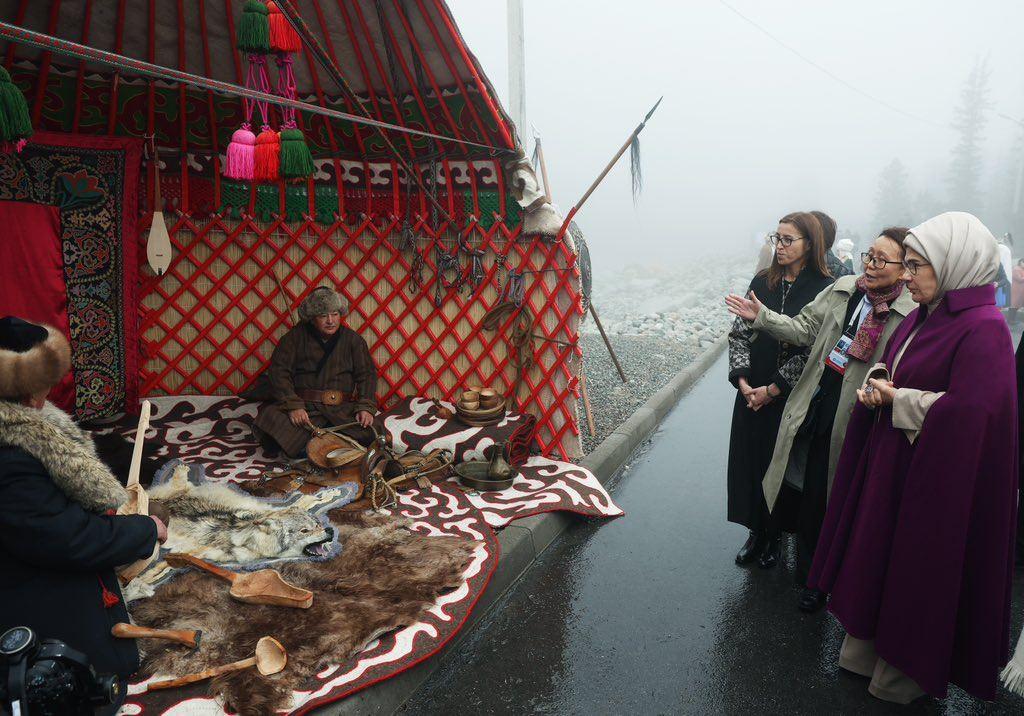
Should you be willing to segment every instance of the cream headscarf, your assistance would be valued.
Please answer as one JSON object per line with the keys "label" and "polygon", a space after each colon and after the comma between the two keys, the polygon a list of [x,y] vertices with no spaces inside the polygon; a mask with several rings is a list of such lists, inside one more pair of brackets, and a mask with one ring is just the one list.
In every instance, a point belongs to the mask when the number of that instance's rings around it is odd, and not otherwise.
{"label": "cream headscarf", "polygon": [[930,219],[909,231],[904,245],[925,257],[935,271],[938,284],[933,306],[949,291],[992,283],[997,279],[1000,265],[1000,256],[996,239],[986,226],[974,215],[964,212],[947,212]]}

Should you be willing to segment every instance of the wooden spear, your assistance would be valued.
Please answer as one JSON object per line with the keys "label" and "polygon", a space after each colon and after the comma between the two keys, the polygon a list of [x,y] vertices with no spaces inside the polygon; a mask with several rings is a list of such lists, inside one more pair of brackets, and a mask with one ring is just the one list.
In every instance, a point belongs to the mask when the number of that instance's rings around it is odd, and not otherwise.
{"label": "wooden spear", "polygon": [[556,241],[563,237],[575,215],[582,207],[621,157],[629,148],[633,142],[643,130],[663,99],[662,96],[647,114],[643,120],[633,131],[625,142],[590,186],[579,201],[574,205],[567,215],[557,236]]}
{"label": "wooden spear", "polygon": [[[589,198],[621,157],[628,149],[644,128],[664,98],[662,96],[650,110],[583,195],[568,213],[556,237],[556,241],[561,240],[575,215]],[[627,384],[628,380],[601,323],[592,300],[589,308],[604,343],[623,382]],[[541,148],[540,153],[542,172],[544,176],[543,152]],[[545,180],[545,190],[547,193],[547,186]]]}

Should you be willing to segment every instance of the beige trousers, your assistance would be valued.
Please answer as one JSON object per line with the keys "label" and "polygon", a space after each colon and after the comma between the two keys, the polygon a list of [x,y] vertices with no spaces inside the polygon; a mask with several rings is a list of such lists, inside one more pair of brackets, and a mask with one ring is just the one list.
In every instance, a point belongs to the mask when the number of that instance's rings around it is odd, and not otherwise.
{"label": "beige trousers", "polygon": [[871,679],[868,689],[870,694],[882,700],[905,705],[910,703],[925,693],[916,682],[879,657],[875,651],[873,641],[856,639],[848,634],[844,638],[839,657],[839,666],[848,671]]}

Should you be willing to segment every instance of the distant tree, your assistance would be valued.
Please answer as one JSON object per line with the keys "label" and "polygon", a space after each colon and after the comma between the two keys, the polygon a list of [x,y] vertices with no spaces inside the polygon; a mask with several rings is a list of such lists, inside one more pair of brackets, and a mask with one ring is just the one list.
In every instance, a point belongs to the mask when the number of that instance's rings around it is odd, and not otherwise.
{"label": "distant tree", "polygon": [[989,67],[986,59],[976,61],[961,91],[959,106],[955,110],[952,125],[958,134],[958,141],[953,151],[948,175],[950,209],[974,212],[980,214],[983,208],[982,194],[980,183],[983,168],[982,147],[988,118],[987,111],[992,106],[989,97]]}
{"label": "distant tree", "polygon": [[875,234],[882,229],[889,226],[908,226],[912,219],[913,209],[909,185],[909,179],[907,171],[904,165],[898,158],[894,158],[883,170],[878,181],[876,193],[876,205],[874,217],[874,226],[870,227]]}

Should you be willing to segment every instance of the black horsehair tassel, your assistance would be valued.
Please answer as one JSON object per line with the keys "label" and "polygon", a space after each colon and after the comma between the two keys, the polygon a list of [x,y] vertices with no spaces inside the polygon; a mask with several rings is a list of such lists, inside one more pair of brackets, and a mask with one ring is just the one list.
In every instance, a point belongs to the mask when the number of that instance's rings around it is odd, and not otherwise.
{"label": "black horsehair tassel", "polygon": [[633,139],[630,145],[630,163],[633,197],[634,203],[636,203],[642,190],[643,180],[640,150],[639,135],[633,137]]}

